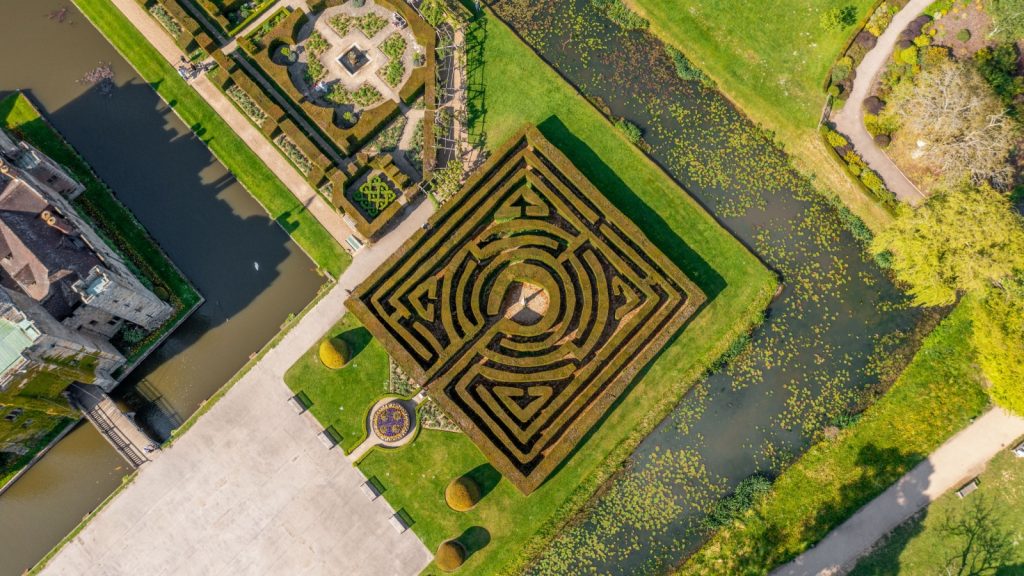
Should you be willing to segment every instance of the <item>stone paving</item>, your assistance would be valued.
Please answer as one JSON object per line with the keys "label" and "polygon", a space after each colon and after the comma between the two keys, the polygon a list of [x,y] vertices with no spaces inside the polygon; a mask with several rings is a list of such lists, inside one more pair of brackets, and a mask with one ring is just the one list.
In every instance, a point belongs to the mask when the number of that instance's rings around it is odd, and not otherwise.
{"label": "stone paving", "polygon": [[307,415],[296,415],[287,400],[291,394],[283,380],[284,372],[342,318],[346,295],[423,224],[434,208],[424,200],[414,207],[398,227],[378,242],[361,250],[338,282],[297,325],[156,461],[142,468],[134,482],[108,503],[47,565],[41,574],[69,576],[93,574],[106,576],[362,575],[417,575],[431,560],[431,555],[411,530],[399,534],[389,521],[394,512],[382,497],[371,501],[360,487],[365,479],[338,448],[328,450],[317,438],[318,428]]}

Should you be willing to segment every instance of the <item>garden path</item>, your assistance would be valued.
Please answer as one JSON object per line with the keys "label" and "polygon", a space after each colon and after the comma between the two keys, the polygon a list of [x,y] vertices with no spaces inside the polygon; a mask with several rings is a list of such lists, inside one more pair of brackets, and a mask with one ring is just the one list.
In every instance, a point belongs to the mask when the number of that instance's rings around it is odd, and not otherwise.
{"label": "garden path", "polygon": [[772,572],[772,576],[842,575],[852,569],[858,558],[868,551],[874,543],[946,492],[961,486],[980,473],[990,459],[1012,442],[1024,434],[1024,419],[1009,414],[996,407],[983,415],[950,439],[887,490],[863,507],[841,525],[833,530],[813,548],[802,554],[792,562]]}
{"label": "garden path", "polygon": [[332,289],[205,414],[198,418],[190,429],[163,451],[163,457],[141,469],[134,481],[105,505],[41,570],[42,575],[85,574],[123,575],[350,574],[416,575],[431,562],[431,554],[410,529],[398,534],[389,521],[394,512],[383,497],[370,501],[360,487],[366,480],[337,449],[325,450],[308,418],[295,414],[287,401],[292,393],[283,381],[284,373],[343,317],[348,294],[428,220],[434,205],[422,200],[392,232],[360,251]]}
{"label": "garden path", "polygon": [[902,10],[895,15],[890,25],[878,39],[874,48],[868,52],[856,70],[856,77],[849,97],[841,110],[833,116],[838,131],[849,137],[855,148],[870,168],[879,174],[887,186],[899,199],[915,206],[927,198],[876,143],[864,124],[863,102],[868,97],[878,75],[887,65],[902,31],[931,4],[933,0],[910,0]]}
{"label": "garden path", "polygon": [[[324,227],[344,249],[349,250],[347,238],[356,234],[337,211],[318,195],[299,172],[285,158],[205,75],[201,75],[189,82],[192,87],[221,117]],[[164,57],[172,66],[176,66],[184,54],[163,29],[135,0],[110,0],[136,28]]]}

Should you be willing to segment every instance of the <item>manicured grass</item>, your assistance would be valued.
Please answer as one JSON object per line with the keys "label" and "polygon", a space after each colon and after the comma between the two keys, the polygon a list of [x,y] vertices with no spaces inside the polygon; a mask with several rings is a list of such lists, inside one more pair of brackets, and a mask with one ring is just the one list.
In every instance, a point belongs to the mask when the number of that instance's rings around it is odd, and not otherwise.
{"label": "manicured grass", "polygon": [[349,313],[324,336],[328,338],[339,338],[348,345],[352,359],[345,367],[335,370],[327,368],[319,359],[317,343],[285,373],[285,382],[293,392],[305,394],[312,403],[310,411],[324,427],[332,426],[341,438],[339,444],[348,454],[366,438],[366,418],[369,410],[377,400],[386,394],[389,375],[389,358],[382,345]]}
{"label": "manicured grass", "polygon": [[[1015,456],[1008,450],[996,455],[979,478],[980,488],[965,499],[961,499],[953,492],[947,493],[933,503],[923,512],[895,529],[873,552],[858,563],[850,576],[878,576],[900,574],[945,574],[948,559],[959,557],[967,548],[965,539],[969,535],[989,535],[992,539],[976,538],[972,548],[975,553],[990,552],[1004,546],[1009,553],[994,565],[1000,570],[968,572],[972,574],[1024,574],[1024,548],[1019,543],[1020,535],[1024,533],[1024,460]],[[965,534],[953,536],[948,528],[956,526],[968,528]],[[977,514],[988,510],[988,516]]]}
{"label": "manicured grass", "polygon": [[651,21],[651,30],[665,41],[675,46],[716,81],[720,89],[751,118],[774,132],[801,169],[815,174],[817,186],[836,192],[852,210],[877,232],[891,217],[850,181],[831,157],[815,131],[825,102],[822,86],[832,64],[839,55],[854,27],[828,32],[819,23],[820,15],[831,8],[854,6],[859,17],[864,17],[874,0],[781,0],[771,3],[751,2],[747,0],[694,0],[681,7],[679,3],[667,0],[625,0]]}
{"label": "manicured grass", "polygon": [[[414,522],[412,528],[432,551],[445,539],[462,536],[473,553],[460,571],[467,574],[496,574],[523,566],[622,463],[639,441],[667,414],[692,383],[742,333],[760,316],[776,287],[774,276],[667,176],[636,149],[601,114],[575,92],[495,18],[488,18],[483,55],[484,108],[487,145],[492,151],[527,123],[534,123],[575,165],[709,296],[709,302],[657,358],[551,478],[528,497],[523,496],[506,481],[499,481],[472,512],[456,513],[445,505],[442,488],[453,478],[472,471],[487,484],[497,479],[483,456],[464,435],[424,430],[412,445],[393,451],[373,450],[359,465],[367,476],[377,476],[385,490],[384,495],[396,509],[404,509]],[[489,532],[489,543],[477,550],[484,539],[480,528]],[[433,566],[426,573],[439,573]]]}
{"label": "manicured grass", "polygon": [[981,386],[969,337],[971,326],[968,305],[960,305],[926,339],[912,361],[887,394],[869,409],[858,422],[845,430],[834,440],[826,440],[812,447],[776,480],[770,494],[735,524],[719,531],[685,564],[680,574],[767,574],[773,568],[792,559],[818,541],[868,501],[874,498],[985,409],[989,402]]}
{"label": "manicured grass", "polygon": [[336,277],[347,267],[351,260],[350,256],[220,117],[178,74],[109,0],[75,0],[76,5],[160,95],[210,148],[218,158],[240,182],[323,270]]}
{"label": "manicured grass", "polygon": [[200,302],[201,297],[188,280],[173,264],[127,207],[122,204],[75,151],[42,117],[38,111],[22,93],[15,93],[0,102],[0,122],[6,129],[15,133],[69,170],[87,189],[72,202],[77,211],[91,222],[96,230],[114,250],[124,255],[137,274],[149,280],[154,288],[161,287],[167,290],[171,303],[175,308],[175,314],[164,325],[126,353],[130,363],[144,354]]}

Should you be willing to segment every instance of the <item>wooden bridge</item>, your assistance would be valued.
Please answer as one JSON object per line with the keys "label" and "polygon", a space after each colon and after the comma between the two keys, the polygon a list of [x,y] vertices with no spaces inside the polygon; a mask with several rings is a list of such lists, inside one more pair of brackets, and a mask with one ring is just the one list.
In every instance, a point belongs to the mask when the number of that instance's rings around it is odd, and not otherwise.
{"label": "wooden bridge", "polygon": [[160,449],[158,444],[150,439],[135,423],[131,418],[121,411],[111,398],[99,386],[75,383],[68,388],[66,393],[72,406],[79,410],[99,431],[133,468],[137,468],[143,464],[154,459],[159,453]]}

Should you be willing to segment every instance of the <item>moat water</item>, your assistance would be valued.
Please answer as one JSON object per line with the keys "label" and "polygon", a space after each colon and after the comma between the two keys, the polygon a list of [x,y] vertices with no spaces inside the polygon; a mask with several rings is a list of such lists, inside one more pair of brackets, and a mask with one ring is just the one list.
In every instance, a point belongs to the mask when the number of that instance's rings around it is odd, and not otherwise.
{"label": "moat water", "polygon": [[[134,213],[208,301],[123,383],[114,396],[138,410],[139,417],[153,434],[162,437],[193,412],[275,334],[288,315],[299,311],[313,298],[322,281],[312,263],[154,92],[70,2],[49,0],[3,0],[0,27],[0,94],[21,88]],[[0,498],[0,576],[17,575],[32,566],[88,513],[117,487],[128,470],[123,460],[90,425],[79,426]],[[111,65],[115,73],[114,89],[107,95],[79,79],[102,63]],[[156,404],[140,401],[139,387],[160,400]],[[63,23],[49,15],[66,7]]]}

